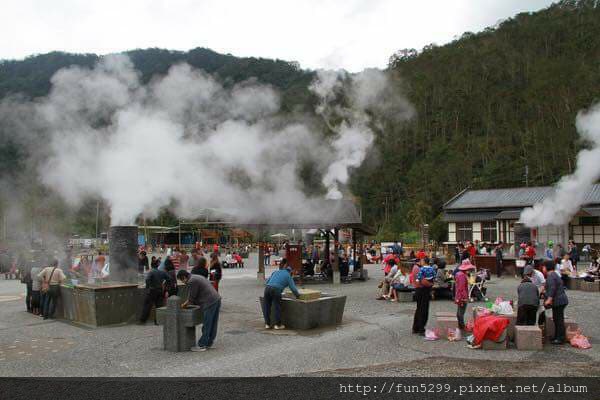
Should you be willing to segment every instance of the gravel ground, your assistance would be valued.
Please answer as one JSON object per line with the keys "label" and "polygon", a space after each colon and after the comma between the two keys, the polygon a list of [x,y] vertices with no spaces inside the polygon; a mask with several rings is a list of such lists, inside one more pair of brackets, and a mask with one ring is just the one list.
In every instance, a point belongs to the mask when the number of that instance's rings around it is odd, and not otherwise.
{"label": "gravel ground", "polygon": [[[331,293],[347,295],[347,302],[343,324],[338,327],[305,332],[264,330],[258,300],[263,288],[256,280],[256,263],[253,259],[247,269],[225,270],[221,288],[223,304],[216,347],[205,353],[169,353],[161,350],[162,327],[129,325],[88,330],[60,321],[44,321],[25,312],[23,298],[24,286],[15,281],[0,280],[0,376],[263,376],[282,375],[305,376],[582,376],[600,376],[600,324],[596,312],[600,304],[600,293],[568,292],[570,303],[566,314],[579,322],[585,334],[591,338],[593,349],[579,350],[569,346],[553,347],[548,345],[541,351],[518,351],[513,348],[503,351],[470,350],[461,342],[450,343],[444,340],[428,342],[410,333],[415,303],[392,303],[374,300],[380,269],[376,265],[367,266],[372,280],[336,286],[315,284],[309,286]],[[510,276],[499,280],[494,278],[488,285],[489,297],[515,298],[518,281]],[[431,303],[431,316],[437,311],[456,311],[453,302],[440,300]],[[431,317],[429,324],[435,323]]]}

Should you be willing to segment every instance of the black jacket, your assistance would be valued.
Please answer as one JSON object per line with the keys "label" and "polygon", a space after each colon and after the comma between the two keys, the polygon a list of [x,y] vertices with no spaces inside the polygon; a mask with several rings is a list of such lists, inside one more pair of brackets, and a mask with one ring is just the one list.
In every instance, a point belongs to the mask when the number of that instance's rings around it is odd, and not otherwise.
{"label": "black jacket", "polygon": [[191,274],[195,275],[199,275],[204,277],[208,279],[209,274],[208,270],[204,267],[196,266],[193,267],[191,271]]}
{"label": "black jacket", "polygon": [[153,290],[163,290],[163,283],[170,283],[171,279],[169,275],[164,271],[159,270],[154,267],[148,274],[146,278],[146,288]]}

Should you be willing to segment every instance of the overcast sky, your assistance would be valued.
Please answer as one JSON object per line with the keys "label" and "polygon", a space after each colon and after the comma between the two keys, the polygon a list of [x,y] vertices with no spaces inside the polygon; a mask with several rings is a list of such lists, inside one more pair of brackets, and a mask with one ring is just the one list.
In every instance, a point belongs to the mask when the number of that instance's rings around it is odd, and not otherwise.
{"label": "overcast sky", "polygon": [[157,47],[180,50],[203,47],[238,56],[254,56],[299,61],[303,68],[344,68],[352,72],[368,67],[385,67],[391,54],[402,48],[420,48],[429,43],[443,44],[466,31],[476,32],[523,11],[534,11],[551,5],[549,0],[277,0],[1,0],[0,25],[0,58],[22,58],[28,55],[56,50],[104,54],[137,48]]}

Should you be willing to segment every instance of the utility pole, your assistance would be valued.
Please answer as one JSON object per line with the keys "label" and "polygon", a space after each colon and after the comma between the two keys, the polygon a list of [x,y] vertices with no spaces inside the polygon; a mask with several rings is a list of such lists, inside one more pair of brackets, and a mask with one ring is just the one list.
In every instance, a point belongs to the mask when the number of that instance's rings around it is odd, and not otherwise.
{"label": "utility pole", "polygon": [[529,169],[527,163],[525,166],[525,182],[527,188],[528,186],[528,181]]}
{"label": "utility pole", "polygon": [[97,200],[96,211],[96,219],[95,234],[95,238],[98,239],[99,235],[99,200]]}

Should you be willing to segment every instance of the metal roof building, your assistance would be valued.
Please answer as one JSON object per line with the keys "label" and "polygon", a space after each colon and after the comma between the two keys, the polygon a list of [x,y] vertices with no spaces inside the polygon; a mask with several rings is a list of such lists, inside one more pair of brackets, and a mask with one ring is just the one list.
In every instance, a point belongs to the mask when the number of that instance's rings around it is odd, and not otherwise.
{"label": "metal roof building", "polygon": [[[553,195],[555,187],[522,187],[516,188],[477,190],[465,189],[444,204],[444,219],[448,224],[448,243],[455,243],[459,241],[476,240],[495,243],[501,240],[506,243],[514,243],[514,224],[519,220],[522,210],[546,199]],[[600,184],[595,184],[586,192],[584,203],[579,212],[574,217],[568,227],[568,236],[578,243],[600,243]],[[564,242],[567,232],[564,227],[539,227],[532,230],[533,236],[540,242],[550,240]]]}

